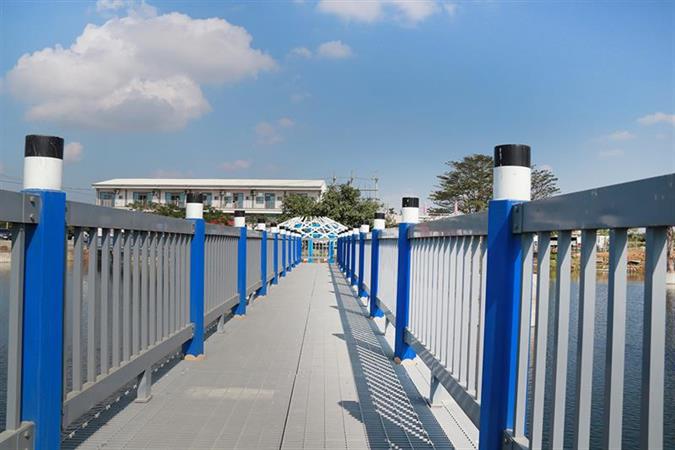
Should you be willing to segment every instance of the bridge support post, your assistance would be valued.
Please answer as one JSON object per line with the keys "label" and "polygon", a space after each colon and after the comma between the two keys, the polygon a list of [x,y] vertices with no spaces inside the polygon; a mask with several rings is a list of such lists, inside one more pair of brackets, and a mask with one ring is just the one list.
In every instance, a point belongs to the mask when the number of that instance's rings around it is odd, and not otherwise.
{"label": "bridge support post", "polygon": [[359,261],[358,284],[359,289],[358,292],[358,296],[364,303],[367,302],[367,295],[365,285],[364,275],[365,253],[365,240],[367,235],[370,231],[369,225],[363,223],[359,230]]}
{"label": "bridge support post", "polygon": [[204,358],[204,285],[205,243],[205,223],[203,217],[203,198],[201,194],[188,193],[186,205],[186,218],[192,220],[194,224],[194,232],[190,246],[190,320],[193,325],[193,337],[184,345],[185,359],[189,361]]}
{"label": "bridge support post", "polygon": [[374,223],[371,239],[371,262],[370,297],[369,314],[371,318],[379,318],[384,316],[383,311],[379,308],[377,299],[379,287],[379,239],[381,234],[385,227],[384,213],[379,212],[375,214]]}
{"label": "bridge support post", "polygon": [[281,277],[286,277],[287,261],[287,231],[283,225],[280,229],[280,243],[282,251],[282,261],[281,259],[282,264]]}
{"label": "bridge support post", "polygon": [[235,210],[235,219],[234,226],[240,229],[240,234],[238,244],[237,273],[237,282],[239,297],[239,302],[235,308],[234,315],[237,316],[244,316],[246,313],[247,302],[248,298],[246,285],[247,281],[246,267],[247,265],[247,230],[245,224],[245,211],[241,210]]}
{"label": "bridge support post", "polygon": [[335,245],[335,241],[330,240],[328,244],[328,260],[329,264],[333,264],[334,262]]}
{"label": "bridge support post", "polygon": [[517,370],[517,346],[520,312],[520,296],[522,249],[520,237],[511,232],[511,218],[513,206],[530,199],[530,147],[525,145],[504,145],[495,147],[493,196],[488,209],[487,276],[485,312],[483,370],[480,415],[479,446],[481,450],[501,450],[505,430],[513,429]]}
{"label": "bridge support post", "polygon": [[34,443],[37,450],[59,450],[61,441],[62,400],[63,386],[63,338],[66,219],[66,195],[61,189],[63,157],[63,139],[58,137],[28,135],[25,142],[24,179],[24,191],[34,195],[40,202],[40,210],[36,225],[26,225],[23,296],[22,354],[23,367],[21,373],[21,421],[35,423]]}
{"label": "bridge support post", "polygon": [[265,220],[259,218],[257,228],[262,234],[261,245],[261,265],[260,269],[261,271],[260,275],[261,279],[261,287],[258,294],[260,296],[267,296],[267,237],[268,239],[266,228]]}
{"label": "bridge support post", "polygon": [[359,230],[356,226],[352,229],[351,240],[351,265],[350,270],[351,276],[350,283],[353,289],[357,290],[357,282],[358,284],[356,268],[357,252],[357,238],[359,234]]}
{"label": "bridge support post", "polygon": [[397,277],[396,308],[395,339],[395,344],[394,359],[396,363],[400,363],[406,359],[413,359],[416,355],[414,351],[405,340],[405,332],[409,323],[410,289],[411,245],[408,235],[409,231],[419,220],[419,198],[413,197],[404,197],[402,200],[402,220],[399,226],[398,246]]}
{"label": "bridge support post", "polygon": [[273,270],[274,272],[272,282],[273,285],[277,285],[279,281],[278,282],[279,274],[279,230],[276,223],[273,222],[271,225],[271,231],[273,235],[274,242],[273,247]]}

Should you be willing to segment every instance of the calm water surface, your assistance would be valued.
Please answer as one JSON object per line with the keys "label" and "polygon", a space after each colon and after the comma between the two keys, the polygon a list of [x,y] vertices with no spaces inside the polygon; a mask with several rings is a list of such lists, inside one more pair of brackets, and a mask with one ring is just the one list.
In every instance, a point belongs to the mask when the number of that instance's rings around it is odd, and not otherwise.
{"label": "calm water surface", "polygon": [[[624,404],[623,447],[627,449],[639,448],[640,387],[641,375],[643,294],[644,286],[641,281],[628,281],[626,357]],[[602,436],[601,432],[603,408],[607,301],[607,281],[598,280],[596,314],[596,324],[594,346],[594,362],[591,447],[600,449]],[[675,401],[675,288],[669,288],[667,292],[666,378],[665,383],[665,448],[675,450]],[[4,429],[6,394],[7,350],[7,327],[9,284],[9,265],[0,264],[0,429]],[[572,413],[575,407],[573,398],[576,388],[576,357],[578,294],[578,284],[573,281],[570,328],[570,337],[568,374],[565,441],[565,447],[570,449],[573,435],[572,424]],[[555,279],[551,285],[551,299],[554,299]],[[545,428],[545,445],[547,448],[549,430]],[[546,401],[550,405],[551,393],[547,390]],[[548,359],[552,361],[553,353],[549,346]],[[546,421],[550,422],[551,412],[547,411]],[[553,330],[552,315],[549,324],[549,330]],[[555,310],[552,304],[549,311]],[[551,380],[552,373],[546,379]]]}

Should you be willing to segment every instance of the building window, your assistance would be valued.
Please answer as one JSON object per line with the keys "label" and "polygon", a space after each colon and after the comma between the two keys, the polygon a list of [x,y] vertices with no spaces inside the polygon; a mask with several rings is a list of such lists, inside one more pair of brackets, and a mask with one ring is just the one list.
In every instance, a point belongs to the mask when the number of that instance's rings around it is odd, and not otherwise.
{"label": "building window", "polygon": [[213,194],[209,192],[203,192],[202,195],[203,195],[204,203],[205,206],[212,206],[213,202]]}
{"label": "building window", "polygon": [[264,197],[265,204],[265,208],[268,209],[275,209],[276,205],[276,197],[274,193],[266,193]]}
{"label": "building window", "polygon": [[140,203],[144,205],[150,203],[152,198],[151,193],[147,192],[133,192],[133,202],[136,203]]}
{"label": "building window", "polygon": [[168,192],[166,193],[165,194],[165,200],[166,204],[173,205],[180,207],[184,206],[185,199],[185,195],[184,193],[176,192]]}
{"label": "building window", "polygon": [[229,193],[227,193],[227,194],[223,196],[223,207],[230,207],[232,204],[233,198],[231,194]]}
{"label": "building window", "polygon": [[236,193],[233,195],[234,199],[234,208],[243,209],[244,207],[244,194],[242,193]]}
{"label": "building window", "polygon": [[112,192],[100,192],[99,195],[99,203],[101,206],[112,207],[114,206],[114,193]]}
{"label": "building window", "polygon": [[265,201],[265,197],[262,193],[258,193],[256,196],[256,206],[258,206],[258,204],[261,208]]}

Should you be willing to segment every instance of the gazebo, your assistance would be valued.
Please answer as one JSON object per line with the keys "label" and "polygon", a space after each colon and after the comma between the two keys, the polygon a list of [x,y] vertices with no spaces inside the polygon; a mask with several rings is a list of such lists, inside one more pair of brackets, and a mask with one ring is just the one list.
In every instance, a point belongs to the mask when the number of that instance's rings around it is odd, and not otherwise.
{"label": "gazebo", "polygon": [[327,217],[294,217],[280,224],[281,225],[300,234],[303,242],[302,249],[302,257],[309,262],[314,262],[315,259],[332,262],[334,257],[335,245],[338,234],[349,228]]}

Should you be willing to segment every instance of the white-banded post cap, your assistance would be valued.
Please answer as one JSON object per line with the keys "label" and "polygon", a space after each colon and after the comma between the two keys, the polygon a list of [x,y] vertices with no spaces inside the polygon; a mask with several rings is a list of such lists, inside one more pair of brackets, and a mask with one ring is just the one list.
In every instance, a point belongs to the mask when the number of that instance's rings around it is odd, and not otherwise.
{"label": "white-banded post cap", "polygon": [[263,218],[258,218],[257,221],[256,230],[260,231],[264,231],[266,228],[266,220]]}
{"label": "white-banded post cap", "polygon": [[370,226],[367,224],[362,224],[359,229],[360,233],[365,234],[369,233],[370,229]]}
{"label": "white-banded post cap", "polygon": [[376,212],[374,216],[374,220],[373,227],[374,230],[383,230],[385,227],[385,213],[383,212]]}
{"label": "white-banded post cap", "polygon": [[402,223],[410,223],[414,224],[419,222],[419,197],[402,197]]}
{"label": "white-banded post cap", "polygon": [[493,200],[516,200],[529,201],[531,197],[531,149],[529,145],[519,144],[506,144],[495,146],[494,151],[493,188]]}
{"label": "white-banded post cap", "polygon": [[234,213],[234,226],[240,228],[246,227],[245,226],[245,210],[235,210]]}
{"label": "white-banded post cap", "polygon": [[33,135],[27,135],[25,139],[24,168],[23,189],[30,189],[53,190],[61,190],[62,186],[63,160],[64,150],[64,142],[63,138],[55,136]]}
{"label": "white-banded post cap", "polygon": [[276,222],[272,222],[270,225],[271,232],[275,234],[279,232],[279,230],[278,226]]}
{"label": "white-banded post cap", "polygon": [[186,219],[203,219],[203,206],[204,196],[200,193],[188,192],[186,198]]}

